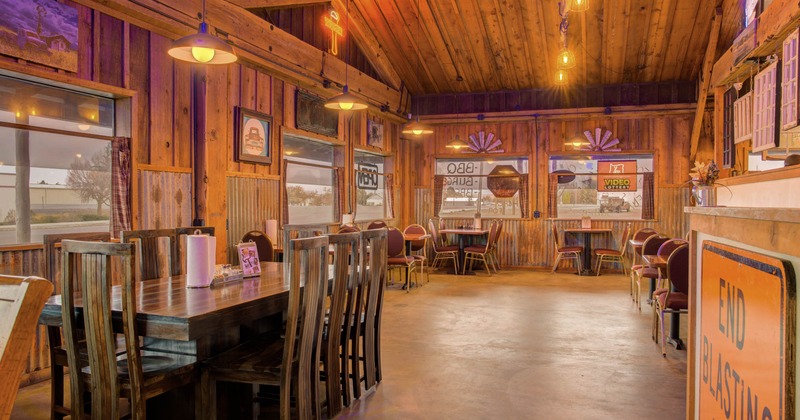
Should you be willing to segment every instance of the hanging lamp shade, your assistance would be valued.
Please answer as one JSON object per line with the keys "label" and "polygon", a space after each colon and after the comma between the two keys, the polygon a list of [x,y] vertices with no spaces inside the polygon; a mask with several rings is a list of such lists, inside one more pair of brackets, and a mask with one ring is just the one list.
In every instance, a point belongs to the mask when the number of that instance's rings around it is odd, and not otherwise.
{"label": "hanging lamp shade", "polygon": [[446,148],[453,149],[457,151],[463,149],[469,148],[469,146],[466,142],[462,140],[457,136],[454,139],[449,142],[446,146]]}
{"label": "hanging lamp shade", "polygon": [[201,22],[198,33],[183,37],[174,41],[168,51],[169,55],[178,60],[192,63],[207,64],[228,64],[236,61],[237,57],[232,46],[220,39],[208,33],[208,26],[206,22]]}
{"label": "hanging lamp shade", "polygon": [[589,6],[589,0],[570,0],[569,5],[569,10],[572,12],[582,12],[588,10]]}
{"label": "hanging lamp shade", "polygon": [[404,126],[401,132],[404,134],[410,134],[418,136],[420,135],[429,134],[433,133],[433,130],[427,125],[423,124],[419,122],[419,117],[414,121],[409,123]]}
{"label": "hanging lamp shade", "polygon": [[556,72],[555,81],[556,85],[566,85],[568,82],[568,74],[566,70],[561,69]]}
{"label": "hanging lamp shade", "polygon": [[557,62],[557,67],[564,70],[573,68],[576,64],[575,58],[574,54],[567,48],[565,47],[561,49],[558,55]]}
{"label": "hanging lamp shade", "polygon": [[342,111],[348,111],[363,110],[367,108],[367,104],[363,102],[354,95],[349,92],[348,85],[344,85],[341,94],[335,96],[327,101],[324,106],[327,108]]}

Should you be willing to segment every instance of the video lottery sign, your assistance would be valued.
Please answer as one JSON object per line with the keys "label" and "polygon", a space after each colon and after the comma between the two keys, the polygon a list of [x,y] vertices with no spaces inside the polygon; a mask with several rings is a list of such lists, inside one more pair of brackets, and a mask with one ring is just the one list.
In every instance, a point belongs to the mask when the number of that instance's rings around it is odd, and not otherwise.
{"label": "video lottery sign", "polygon": [[637,190],[637,163],[634,159],[630,161],[598,161],[598,173],[597,188],[598,192],[625,192]]}

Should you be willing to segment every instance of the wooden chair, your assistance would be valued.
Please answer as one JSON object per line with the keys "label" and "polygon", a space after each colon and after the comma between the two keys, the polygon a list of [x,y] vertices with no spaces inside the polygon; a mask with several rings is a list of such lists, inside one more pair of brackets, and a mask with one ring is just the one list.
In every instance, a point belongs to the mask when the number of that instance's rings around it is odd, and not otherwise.
{"label": "wooden chair", "polygon": [[180,264],[173,267],[172,275],[179,275],[186,272],[186,251],[185,236],[194,234],[197,232],[211,236],[215,236],[215,228],[212,226],[194,226],[192,227],[180,227],[175,229],[177,252]]}
{"label": "wooden chair", "polygon": [[[138,261],[138,280],[142,281],[160,278],[167,275],[179,275],[181,269],[176,229],[154,229],[148,230],[122,231],[120,239],[121,243],[134,243]],[[165,238],[169,240],[168,251],[165,255],[159,248],[159,243]],[[165,263],[168,270],[162,269]]]}
{"label": "wooden chair", "polygon": [[667,313],[675,314],[688,313],[689,273],[689,248],[688,243],[680,246],[671,253],[667,262],[667,277],[674,290],[667,289],[665,292],[654,296],[654,306],[660,327],[662,356],[666,358],[666,339],[664,317]]}
{"label": "wooden chair", "polygon": [[631,228],[631,223],[627,223],[623,231],[619,249],[601,248],[595,249],[594,253],[597,255],[596,271],[596,275],[599,276],[601,267],[603,262],[619,262],[622,269],[623,275],[627,275],[625,264],[625,251],[627,246]]}
{"label": "wooden chair", "polygon": [[[645,227],[636,231],[632,236],[632,240],[643,243],[649,236],[657,235],[657,231],[652,228]],[[632,265],[636,263],[636,257],[642,255],[642,245],[633,245],[630,247],[631,251],[631,261]],[[631,294],[633,294],[633,290],[631,290]]]}
{"label": "wooden chair", "polygon": [[318,393],[320,382],[319,360],[325,311],[324,303],[327,294],[328,276],[327,261],[329,240],[326,236],[290,240],[287,256],[289,271],[289,298],[285,334],[259,338],[239,345],[204,362],[201,377],[201,389],[207,391],[199,397],[206,405],[198,414],[210,418],[216,418],[216,381],[242,382],[280,386],[279,402],[281,419],[288,420],[291,416],[291,394],[295,391],[294,399],[298,419],[320,418]]}
{"label": "wooden chair", "polygon": [[411,272],[415,272],[416,262],[414,258],[406,255],[405,239],[402,233],[398,230],[394,228],[388,228],[387,238],[388,242],[387,247],[388,256],[387,263],[387,267],[391,274],[391,269],[405,269],[404,289],[409,292],[411,286],[410,281]]}
{"label": "wooden chair", "polygon": [[[132,419],[145,419],[146,400],[171,390],[194,382],[196,377],[194,357],[169,353],[140,350],[137,329],[137,308],[136,285],[133,276],[135,261],[133,245],[128,243],[101,243],[64,240],[62,244],[63,257],[62,280],[62,312],[65,341],[70,369],[70,389],[72,403],[71,418],[78,420],[89,417],[76,402],[85,401],[85,392],[91,391],[91,418],[111,419],[120,417],[120,398],[129,398]],[[117,355],[117,342],[112,325],[112,309],[118,309],[121,313],[125,350],[125,354]],[[111,288],[114,275],[119,278],[121,286]],[[112,276],[112,259],[117,259],[118,263]],[[79,328],[85,329],[85,340],[80,339]],[[113,308],[115,302],[120,302],[118,308]],[[76,291],[79,282],[82,290]]]}
{"label": "wooden chair", "polygon": [[348,301],[345,313],[345,319],[352,320],[348,336],[349,345],[350,377],[352,384],[353,397],[359,399],[361,394],[361,381],[365,383],[365,389],[369,390],[382,380],[380,341],[380,331],[387,265],[388,229],[379,229],[361,231],[361,243],[359,272],[361,279],[356,288],[355,292]]}
{"label": "wooden chair", "polygon": [[463,275],[466,271],[468,261],[471,269],[472,265],[475,261],[481,261],[484,265],[488,274],[491,275],[490,264],[490,256],[489,256],[491,245],[496,239],[498,228],[497,224],[493,223],[490,227],[487,243],[483,245],[473,245],[464,248],[464,263],[462,269],[462,273]]}
{"label": "wooden chair", "polygon": [[492,223],[497,223],[497,232],[495,236],[494,240],[491,245],[488,256],[490,261],[494,268],[496,273],[499,273],[499,268],[500,264],[497,252],[499,241],[502,234],[504,224],[504,220],[497,220]]}
{"label": "wooden chair", "polygon": [[37,277],[23,277],[0,275],[0,313],[2,317],[0,321],[0,378],[4,378],[0,383],[0,420],[6,420],[10,418],[13,407],[19,387],[20,376],[27,363],[28,356],[42,309],[53,290],[53,285],[47,280]]}
{"label": "wooden chair", "polygon": [[554,222],[552,225],[552,231],[555,248],[556,256],[551,272],[551,273],[555,273],[558,267],[559,262],[563,259],[574,259],[576,262],[577,271],[579,275],[583,271],[581,255],[584,250],[583,246],[561,246],[557,227]]}
{"label": "wooden chair", "polygon": [[[414,258],[416,263],[420,265],[423,276],[427,273],[428,281],[429,283],[429,273],[426,269],[428,259],[426,255],[427,245],[427,239],[424,239],[411,242],[411,252],[418,252],[418,254],[409,255]],[[418,224],[412,224],[407,226],[403,233],[406,234],[419,234],[426,235],[427,233],[424,227]]]}
{"label": "wooden chair", "polygon": [[[663,243],[657,252],[660,257],[668,261],[669,257],[676,250],[681,246],[690,244],[687,240],[679,238],[673,238]],[[666,267],[659,267],[659,275],[656,287],[652,294],[651,298],[655,301],[659,295],[669,292],[669,286],[670,286]],[[653,316],[652,337],[654,341],[658,341],[659,334],[657,322],[656,305],[652,304]]]}
{"label": "wooden chair", "polygon": [[[62,419],[70,414],[70,409],[64,405],[64,369],[68,364],[66,349],[62,345],[61,316],[48,322],[47,331],[51,373],[51,420]],[[55,294],[61,294],[61,268],[62,264],[61,243],[64,239],[86,241],[107,242],[111,240],[110,232],[85,232],[81,233],[71,233],[49,234],[43,236],[43,245],[45,264],[44,277],[53,283]]]}
{"label": "wooden chair", "polygon": [[347,336],[352,320],[345,318],[345,313],[348,303],[352,305],[350,301],[354,296],[359,281],[358,274],[360,232],[353,232],[328,235],[329,243],[333,249],[333,278],[332,291],[330,295],[329,312],[326,332],[323,332],[322,350],[323,378],[326,383],[327,399],[327,410],[328,418],[332,418],[341,410],[343,397],[345,405],[349,405],[350,395],[348,388],[348,380],[349,374],[348,367]]}
{"label": "wooden chair", "polygon": [[[643,279],[659,279],[661,274],[657,267],[652,267],[645,265],[643,261],[642,264],[632,265],[630,276],[633,293],[632,297],[639,310],[641,310],[640,298],[641,290],[641,284]],[[670,239],[668,237],[656,234],[646,238],[639,251],[639,255],[656,255],[662,245]]]}
{"label": "wooden chair", "polygon": [[431,241],[434,254],[434,258],[430,265],[430,269],[434,269],[440,264],[448,260],[452,260],[453,262],[456,274],[459,270],[458,257],[459,249],[458,245],[445,245],[439,233],[439,231],[433,219],[429,219],[429,227],[432,237],[432,241]]}
{"label": "wooden chair", "polygon": [[274,248],[272,243],[268,236],[263,232],[254,230],[247,233],[242,237],[241,242],[247,242],[251,241],[255,243],[258,253],[259,261],[274,261]]}

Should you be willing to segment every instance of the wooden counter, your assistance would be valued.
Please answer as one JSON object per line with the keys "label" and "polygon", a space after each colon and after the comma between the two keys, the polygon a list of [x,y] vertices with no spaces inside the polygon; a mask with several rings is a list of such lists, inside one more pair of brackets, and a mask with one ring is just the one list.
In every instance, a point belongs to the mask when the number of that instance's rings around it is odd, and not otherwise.
{"label": "wooden counter", "polygon": [[[797,410],[796,385],[797,380],[796,357],[796,341],[797,307],[794,273],[800,266],[800,208],[686,207],[691,233],[690,288],[687,385],[687,419],[708,417],[709,408],[727,407],[741,416],[748,411],[748,391],[759,396],[758,418],[768,409],[772,418],[793,418]],[[731,318],[741,322],[740,330],[721,339],[713,337]],[[764,349],[757,358],[747,354],[770,340],[774,340],[773,352]],[[735,300],[741,298],[741,317],[738,311],[739,301],[723,300],[723,290],[735,288]],[[773,374],[781,379],[762,386],[763,373]],[[764,360],[780,367],[766,373],[762,367]],[[718,386],[718,364],[721,359],[721,382]],[[755,338],[766,331],[772,334],[767,338]],[[730,387],[730,394],[725,394],[726,385]],[[741,274],[751,267],[751,274]],[[753,281],[764,281],[754,287]],[[771,317],[763,315],[771,310]]]}

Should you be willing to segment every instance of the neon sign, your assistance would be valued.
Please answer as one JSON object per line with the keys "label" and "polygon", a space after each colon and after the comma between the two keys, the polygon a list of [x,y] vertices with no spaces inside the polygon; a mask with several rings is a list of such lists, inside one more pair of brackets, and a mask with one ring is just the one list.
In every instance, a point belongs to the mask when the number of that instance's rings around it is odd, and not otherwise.
{"label": "neon sign", "polygon": [[339,14],[334,10],[330,10],[330,16],[325,16],[323,20],[324,26],[331,30],[331,44],[330,53],[334,55],[338,55],[338,38],[343,36],[343,28],[338,24],[339,20]]}

